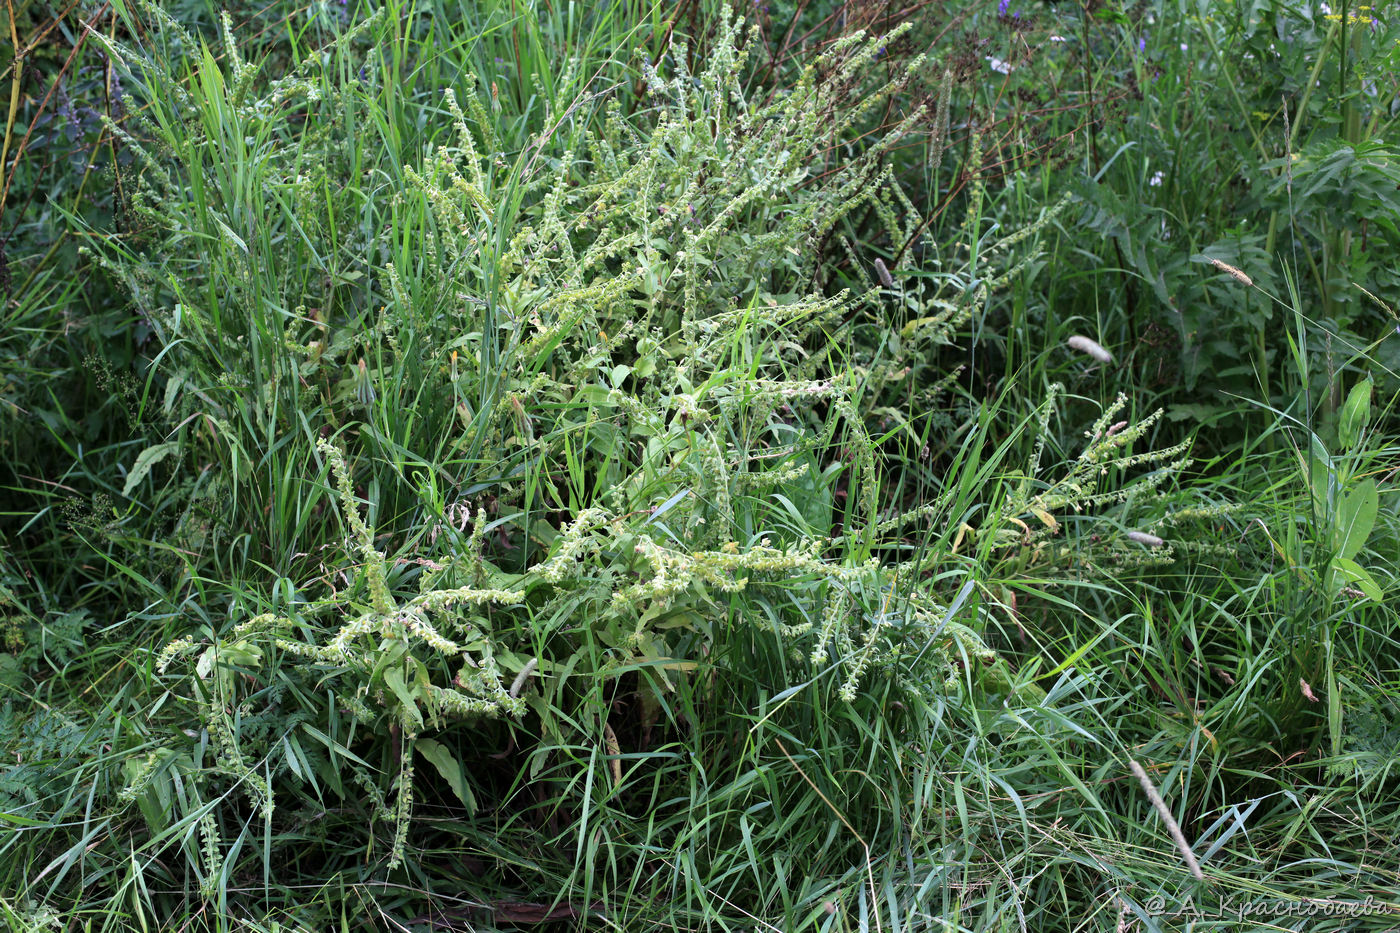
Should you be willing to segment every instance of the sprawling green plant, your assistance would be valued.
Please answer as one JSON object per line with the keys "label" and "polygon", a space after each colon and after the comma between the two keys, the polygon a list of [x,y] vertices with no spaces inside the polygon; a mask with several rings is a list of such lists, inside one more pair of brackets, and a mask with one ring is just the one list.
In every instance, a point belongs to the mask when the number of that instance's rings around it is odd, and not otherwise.
{"label": "sprawling green plant", "polygon": [[[816,271],[810,247],[842,217],[873,196],[881,146],[816,184],[812,158],[838,137],[853,115],[835,120],[823,99],[874,56],[876,43],[856,37],[835,48],[788,95],[751,111],[736,80],[743,63],[733,20],[724,19],[722,48],[705,72],[692,78],[677,47],[671,59],[680,73],[668,81],[647,69],[651,109],[630,124],[614,103],[599,130],[542,141],[510,165],[500,159],[483,104],[469,95],[467,116],[448,94],[447,109],[455,125],[455,147],[438,147],[392,209],[421,214],[431,245],[416,269],[395,260],[385,271],[385,303],[370,319],[367,352],[401,368],[406,354],[437,353],[442,393],[457,401],[441,437],[416,439],[446,448],[448,464],[462,471],[446,489],[437,475],[417,472],[427,526],[410,556],[424,566],[418,596],[403,602],[392,591],[386,557],[359,516],[349,468],[336,448],[322,444],[338,482],[368,605],[360,608],[358,586],[315,602],[321,616],[343,616],[324,642],[302,615],[262,614],[208,647],[195,667],[201,717],[216,740],[217,768],[246,787],[267,818],[272,806],[268,782],[248,763],[269,748],[252,741],[236,712],[268,687],[258,678],[248,694],[233,674],[276,653],[308,677],[332,677],[340,702],[374,734],[402,731],[392,814],[383,810],[388,788],[375,791],[383,814],[398,825],[389,864],[402,859],[409,812],[415,739],[446,719],[503,713],[522,714],[524,673],[550,676],[575,664],[587,644],[579,626],[617,652],[605,666],[694,664],[665,631],[705,629],[730,614],[722,594],[739,594],[752,584],[786,591],[788,619],[738,614],[790,640],[815,626],[821,631],[807,652],[823,660],[835,648],[846,668],[844,697],[876,660],[893,663],[878,620],[871,625],[852,610],[879,597],[876,569],[869,559],[841,558],[839,542],[797,514],[798,527],[771,527],[773,490],[804,488],[820,496],[824,484],[812,475],[841,424],[858,453],[850,482],[864,490],[847,526],[870,526],[879,486],[870,442],[852,402],[855,389],[832,362],[842,319],[856,301],[844,293],[829,297],[794,292]],[[227,106],[256,122],[285,96],[285,81],[251,97],[235,51]],[[151,193],[147,211],[166,228],[187,222],[172,190]],[[224,327],[219,318],[182,304],[179,323],[205,333]],[[487,548],[487,528],[516,529],[526,543],[515,549]],[[388,393],[372,373],[356,387],[365,409]],[[494,522],[462,489],[490,487]],[[815,432],[797,420],[819,406],[827,411],[826,427]],[[433,542],[452,514],[472,529]],[[278,360],[317,349],[265,344]],[[138,772],[148,795],[162,755]],[[206,845],[204,875],[210,884],[221,864]],[[270,385],[262,416],[273,416],[281,383]],[[350,764],[361,786],[375,783],[374,772]],[[354,758],[337,743],[327,749],[340,766]],[[267,364],[271,372],[302,375],[294,363]],[[340,435],[353,442],[368,426],[350,425]],[[548,522],[551,514],[572,516],[564,528]],[[499,665],[518,678],[507,691]],[[152,158],[155,179],[172,177]],[[188,642],[168,647],[167,664]],[[284,725],[306,714],[284,710]]]}

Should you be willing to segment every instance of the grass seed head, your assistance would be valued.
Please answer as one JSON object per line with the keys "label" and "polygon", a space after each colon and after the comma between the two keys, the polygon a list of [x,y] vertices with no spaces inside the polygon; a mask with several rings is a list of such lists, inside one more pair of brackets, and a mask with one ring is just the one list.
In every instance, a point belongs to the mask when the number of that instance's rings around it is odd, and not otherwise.
{"label": "grass seed head", "polygon": [[1253,282],[1251,277],[1238,268],[1222,261],[1217,259],[1211,258],[1209,261],[1215,268],[1228,274],[1241,283],[1247,286],[1253,286]]}
{"label": "grass seed head", "polygon": [[1070,348],[1086,354],[1098,361],[1106,364],[1113,362],[1113,355],[1092,339],[1079,335],[1073,335],[1066,342]]}
{"label": "grass seed head", "polygon": [[874,260],[874,267],[880,282],[886,289],[893,289],[895,286],[891,274],[882,259],[878,258]]}
{"label": "grass seed head", "polygon": [[1136,531],[1130,531],[1125,535],[1129,540],[1154,548],[1163,546],[1165,542],[1162,538],[1148,533]]}

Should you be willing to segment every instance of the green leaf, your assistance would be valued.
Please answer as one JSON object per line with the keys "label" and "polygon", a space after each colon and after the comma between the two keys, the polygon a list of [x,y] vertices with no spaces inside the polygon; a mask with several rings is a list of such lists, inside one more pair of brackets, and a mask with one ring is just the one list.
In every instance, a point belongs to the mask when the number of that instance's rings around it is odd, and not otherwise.
{"label": "green leaf", "polygon": [[1338,556],[1348,559],[1355,557],[1364,545],[1372,530],[1378,511],[1378,491],[1374,480],[1366,479],[1344,496],[1339,507],[1334,534]]}
{"label": "green leaf", "polygon": [[263,654],[262,649],[246,641],[241,640],[232,644],[224,645],[218,658],[221,666],[248,668],[257,667],[261,662]]}
{"label": "green leaf", "polygon": [[375,666],[371,676],[378,676],[392,667],[399,665],[408,651],[408,645],[402,640],[390,636],[383,639],[380,643]]}
{"label": "green leaf", "polygon": [[249,251],[246,242],[221,219],[216,215],[211,215],[214,221],[227,238],[239,247],[240,251],[246,255]]}
{"label": "green leaf", "polygon": [[1383,591],[1368,571],[1348,558],[1337,557],[1333,560],[1332,565],[1338,576],[1343,577],[1348,582],[1352,584],[1374,602],[1379,603],[1383,601]]}
{"label": "green leaf", "polygon": [[46,821],[36,820],[5,812],[0,811],[0,819],[17,826],[26,827],[37,827],[51,825]]}
{"label": "green leaf", "polygon": [[433,765],[455,795],[467,809],[469,815],[474,815],[478,809],[474,795],[465,782],[463,769],[460,761],[442,744],[432,739],[417,739],[414,745],[415,750]]}
{"label": "green leaf", "polygon": [[1043,702],[1048,694],[1031,680],[1019,681],[1003,658],[997,657],[991,664],[980,667],[979,676],[983,686],[993,692],[1010,694],[1033,703]]}
{"label": "green leaf", "polygon": [[1171,405],[1167,410],[1165,417],[1169,420],[1175,422],[1183,421],[1198,422],[1206,422],[1229,410],[1225,406],[1191,403]]}
{"label": "green leaf", "polygon": [[618,407],[618,403],[612,395],[612,390],[600,385],[592,384],[580,387],[572,399],[572,404],[591,405],[609,408]]}
{"label": "green leaf", "polygon": [[1305,465],[1305,477],[1310,479],[1316,508],[1325,513],[1330,513],[1334,507],[1336,488],[1336,471],[1329,453],[1317,435],[1312,435],[1311,454]]}
{"label": "green leaf", "polygon": [[18,689],[24,681],[24,668],[17,657],[7,652],[0,652],[0,686],[5,686]]}
{"label": "green leaf", "polygon": [[178,398],[181,388],[185,381],[183,376],[177,374],[169,379],[164,395],[163,406],[164,412],[169,416],[174,410],[175,404]]}
{"label": "green leaf", "polygon": [[169,442],[146,448],[140,453],[128,475],[122,491],[123,495],[129,497],[133,491],[147,475],[154,466],[170,454],[178,449],[178,442]]}
{"label": "green leaf", "polygon": [[399,701],[404,714],[413,721],[416,728],[422,728],[422,719],[417,707],[417,699],[408,688],[402,671],[396,667],[389,667],[384,672],[384,682]]}
{"label": "green leaf", "polygon": [[1342,408],[1339,433],[1342,445],[1347,448],[1353,447],[1360,438],[1361,433],[1369,419],[1372,388],[1372,384],[1369,378],[1353,386]]}

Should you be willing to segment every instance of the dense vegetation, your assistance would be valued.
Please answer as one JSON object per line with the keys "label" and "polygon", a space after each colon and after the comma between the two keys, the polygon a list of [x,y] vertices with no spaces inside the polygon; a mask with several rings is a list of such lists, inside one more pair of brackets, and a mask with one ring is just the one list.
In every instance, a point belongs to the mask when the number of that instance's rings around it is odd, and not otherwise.
{"label": "dense vegetation", "polygon": [[1273,1],[1042,4],[810,0],[287,2],[219,9],[202,0],[39,1],[0,16],[17,54],[6,70],[0,366],[0,915],[12,930],[229,929],[1007,930],[1394,929],[1400,921],[1400,640],[1394,603],[1400,557],[1396,397],[1400,384],[1400,21],[1377,8]]}

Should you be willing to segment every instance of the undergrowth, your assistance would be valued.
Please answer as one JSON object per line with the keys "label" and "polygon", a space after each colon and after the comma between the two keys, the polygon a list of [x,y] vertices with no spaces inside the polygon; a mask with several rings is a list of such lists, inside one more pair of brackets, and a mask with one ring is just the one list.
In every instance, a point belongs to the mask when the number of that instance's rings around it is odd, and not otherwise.
{"label": "undergrowth", "polygon": [[[70,135],[101,134],[76,188],[100,172],[115,192],[110,215],[55,187],[46,246],[6,310],[4,403],[37,417],[0,435],[12,458],[0,562],[0,821],[0,913],[14,929],[291,928],[493,929],[532,922],[625,929],[1186,929],[1240,922],[1248,902],[1284,928],[1385,929],[1400,889],[1393,858],[1395,714],[1393,407],[1382,362],[1305,312],[1354,247],[1337,237],[1310,281],[1265,251],[1201,248],[1191,264],[1218,303],[1268,310],[1243,322],[1263,396],[1231,443],[1181,415],[1191,398],[1145,390],[1136,317],[1052,304],[1092,245],[1070,238],[1077,217],[1146,277],[1159,259],[1107,219],[1108,136],[1133,93],[1088,98],[1087,180],[1064,198],[1050,182],[1073,158],[1035,95],[981,97],[978,69],[1074,74],[1052,57],[1062,45],[1078,67],[1143,24],[1142,13],[1086,6],[1075,33],[1049,12],[961,8],[947,18],[879,5],[611,5],[586,13],[549,4],[390,5],[367,15],[333,4],[242,20],[172,5],[119,2],[73,52],[94,58],[113,104],[88,109]],[[121,298],[83,297],[52,270],[75,259]],[[1011,157],[1010,136],[1038,139],[1034,157]],[[987,38],[1022,43],[1004,61]],[[1290,322],[1272,347],[1267,321]]]}

